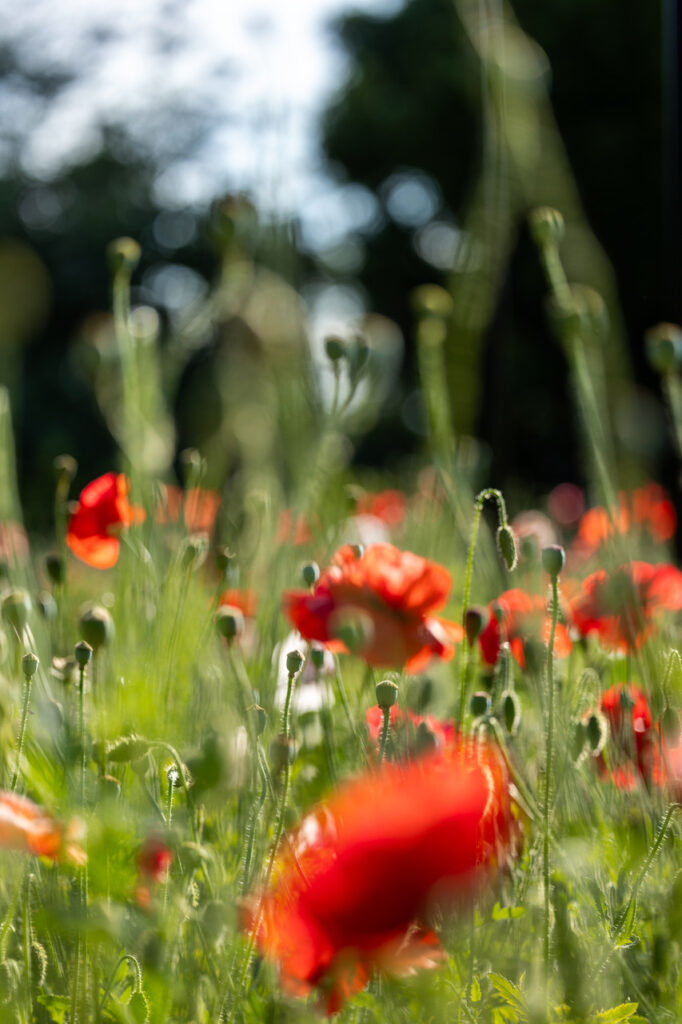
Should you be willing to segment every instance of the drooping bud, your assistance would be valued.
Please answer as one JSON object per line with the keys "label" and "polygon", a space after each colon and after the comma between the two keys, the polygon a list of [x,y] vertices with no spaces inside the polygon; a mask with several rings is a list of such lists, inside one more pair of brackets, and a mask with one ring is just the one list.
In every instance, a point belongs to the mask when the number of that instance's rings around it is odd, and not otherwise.
{"label": "drooping bud", "polygon": [[121,237],[114,240],[109,244],[107,252],[109,260],[110,271],[115,274],[124,269],[129,275],[133,272],[139,263],[141,252],[139,244],[133,239],[129,237]]}
{"label": "drooping bud", "polygon": [[542,549],[542,564],[543,568],[548,574],[552,580],[557,580],[565,564],[565,549],[560,545],[550,545]]}
{"label": "drooping bud", "polygon": [[61,556],[56,553],[51,553],[45,556],[45,567],[47,575],[53,585],[58,586],[62,584],[64,580],[64,562]]}
{"label": "drooping bud", "polygon": [[508,525],[503,524],[498,527],[496,534],[496,540],[497,546],[503,561],[508,571],[512,571],[516,567],[518,558],[517,554],[516,541],[514,533]]}
{"label": "drooping bud", "polygon": [[376,696],[377,704],[382,711],[388,711],[391,707],[397,703],[399,691],[397,684],[391,680],[386,679],[376,683]]}
{"label": "drooping bud", "polygon": [[604,748],[608,735],[608,723],[606,718],[601,711],[594,711],[589,716],[585,725],[585,737],[591,752],[595,757],[599,755]]}
{"label": "drooping bud", "polygon": [[289,676],[292,677],[300,671],[304,661],[303,655],[296,648],[287,653],[286,658],[286,666]]}
{"label": "drooping bud", "polygon": [[514,690],[504,690],[501,696],[501,704],[502,716],[506,731],[511,735],[515,735],[518,730],[521,720],[521,708],[518,696]]}
{"label": "drooping bud", "polygon": [[488,617],[487,611],[484,607],[474,605],[466,609],[464,615],[464,628],[469,646],[472,647],[475,643],[482,630],[487,623]]}
{"label": "drooping bud", "polygon": [[533,209],[529,216],[529,226],[532,238],[540,248],[545,248],[559,245],[564,237],[564,219],[559,210],[546,206]]}
{"label": "drooping bud", "polygon": [[682,363],[682,329],[677,325],[670,323],[661,323],[645,332],[645,347],[648,360],[653,369],[661,374],[668,374],[674,372]]}
{"label": "drooping bud", "polygon": [[342,338],[334,335],[330,335],[325,340],[325,349],[327,357],[332,363],[336,363],[343,358],[346,352],[346,344]]}
{"label": "drooping bud", "polygon": [[90,644],[85,641],[80,641],[75,645],[74,654],[77,665],[83,670],[89,663],[93,655],[93,649]]}
{"label": "drooping bud", "polygon": [[221,637],[230,642],[243,634],[245,625],[243,612],[239,608],[229,605],[223,605],[216,611],[215,622],[216,630]]}
{"label": "drooping bud", "polygon": [[470,709],[473,716],[477,718],[489,715],[491,707],[491,699],[489,694],[485,691],[478,691],[473,694],[470,700]]}
{"label": "drooping bud", "polygon": [[21,634],[27,624],[31,606],[29,595],[24,589],[16,589],[7,594],[2,601],[2,616],[7,625],[13,630]]}
{"label": "drooping bud", "polygon": [[108,610],[102,606],[92,605],[84,610],[79,621],[79,631],[82,637],[96,654],[101,647],[109,645],[114,636],[114,625],[112,617]]}
{"label": "drooping bud", "polygon": [[305,585],[312,588],[320,577],[320,570],[318,564],[315,562],[310,562],[303,565],[301,573]]}
{"label": "drooping bud", "polygon": [[39,665],[39,659],[34,653],[29,652],[22,657],[22,670],[24,675],[27,680],[32,678],[35,674]]}
{"label": "drooping bud", "polygon": [[130,998],[127,1005],[127,1010],[131,1017],[134,1024],[148,1024],[150,1017],[150,1007],[146,994],[141,990],[137,990]]}

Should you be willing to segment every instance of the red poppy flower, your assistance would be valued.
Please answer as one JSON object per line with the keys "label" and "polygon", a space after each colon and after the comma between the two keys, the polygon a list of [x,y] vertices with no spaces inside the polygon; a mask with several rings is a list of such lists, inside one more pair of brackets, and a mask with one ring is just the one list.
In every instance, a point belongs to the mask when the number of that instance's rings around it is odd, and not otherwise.
{"label": "red poppy flower", "polygon": [[142,876],[147,880],[158,883],[164,879],[166,872],[173,860],[173,852],[165,842],[157,836],[150,836],[145,841],[138,852],[137,859],[138,868]]}
{"label": "red poppy flower", "polygon": [[[512,653],[521,667],[526,669],[526,642],[532,638],[540,638],[545,644],[549,639],[551,628],[551,617],[547,612],[546,601],[539,595],[531,595],[516,587],[505,592],[489,605],[489,620],[478,637],[482,656],[487,665],[494,666],[497,662],[502,642],[509,642]],[[561,623],[557,623],[554,644],[554,654],[559,657],[568,657],[572,646],[566,627]]]}
{"label": "red poppy flower", "polygon": [[676,513],[673,505],[664,489],[655,483],[650,483],[637,489],[630,496],[624,492],[619,493],[619,506],[610,513],[605,507],[599,506],[589,509],[581,519],[572,552],[582,558],[589,558],[614,534],[626,535],[634,528],[659,543],[670,540],[676,532]]}
{"label": "red poppy flower", "polygon": [[401,491],[394,489],[388,489],[375,494],[365,494],[357,500],[356,509],[357,514],[374,516],[390,527],[397,527],[403,522],[407,504],[407,499]]}
{"label": "red poppy flower", "polygon": [[219,493],[201,488],[191,488],[184,492],[181,488],[171,485],[162,485],[161,495],[155,518],[160,524],[178,523],[182,517],[189,532],[203,532],[211,534],[214,529],[221,498]]}
{"label": "red poppy flower", "polygon": [[256,614],[258,602],[258,597],[256,591],[249,589],[233,589],[224,590],[219,597],[218,607],[225,606],[236,608],[241,611],[245,618],[253,618]]}
{"label": "red poppy flower", "polygon": [[412,974],[417,967],[434,966],[443,954],[427,919],[435,906],[471,896],[476,883],[505,859],[514,829],[504,768],[486,748],[459,748],[448,756],[426,757],[399,768],[391,765],[346,784],[303,820],[278,859],[269,890],[248,902],[246,925],[254,930],[260,951],[279,965],[281,984],[287,993],[303,996],[317,989],[328,1015],[339,1010],[345,999],[364,987],[374,969],[387,974]]}
{"label": "red poppy flower", "polygon": [[661,610],[682,610],[682,573],[670,564],[653,565],[638,560],[609,573],[605,570],[599,570],[584,579],[581,590],[572,602],[572,620],[583,636],[595,630],[606,647],[631,649],[640,645],[653,628],[653,617]]}
{"label": "red poppy flower", "polygon": [[386,543],[369,546],[361,555],[351,546],[341,547],[334,557],[332,566],[322,573],[313,591],[291,591],[284,594],[284,608],[289,619],[305,639],[317,641],[336,651],[348,651],[338,637],[339,628],[355,616],[360,618],[368,628],[361,655],[371,666],[405,667],[409,673],[421,671],[433,657],[448,660],[454,653],[453,644],[463,637],[461,626],[433,617],[432,613],[444,605],[451,585],[450,575],[445,568],[411,552],[404,552]]}
{"label": "red poppy flower", "polygon": [[599,770],[603,777],[610,777],[619,788],[629,790],[635,788],[637,776],[647,784],[661,784],[663,780],[660,763],[657,734],[653,728],[653,720],[646,696],[638,687],[619,684],[613,686],[602,694],[600,707],[609,724],[609,739],[607,748],[610,772],[603,754],[598,757]]}
{"label": "red poppy flower", "polygon": [[113,567],[118,560],[120,549],[119,533],[133,523],[143,521],[145,512],[140,508],[130,505],[128,499],[129,485],[125,475],[110,472],[89,483],[81,492],[76,510],[71,517],[67,529],[66,542],[71,551],[81,560],[94,568],[105,569]]}
{"label": "red poppy flower", "polygon": [[284,509],[279,516],[276,538],[277,542],[281,544],[287,543],[296,546],[304,546],[312,541],[313,535],[309,521],[302,515],[294,516],[290,509]]}
{"label": "red poppy flower", "polygon": [[56,860],[63,857],[77,864],[83,864],[87,858],[78,841],[79,825],[75,822],[65,828],[45,811],[26,797],[3,791],[0,795],[0,848],[22,851]]}

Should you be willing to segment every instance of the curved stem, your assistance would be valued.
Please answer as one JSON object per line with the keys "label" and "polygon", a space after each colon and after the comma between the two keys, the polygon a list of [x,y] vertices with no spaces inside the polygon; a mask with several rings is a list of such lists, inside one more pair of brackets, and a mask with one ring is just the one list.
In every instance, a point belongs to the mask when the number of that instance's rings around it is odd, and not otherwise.
{"label": "curved stem", "polygon": [[23,751],[24,742],[32,684],[32,678],[29,676],[25,676],[24,689],[24,696],[20,728],[17,745],[16,763],[11,784],[11,792],[15,791],[18,781],[20,770],[20,763]]}
{"label": "curved stem", "polygon": [[553,577],[551,583],[552,587],[551,608],[551,628],[547,652],[546,673],[546,695],[545,778],[543,812],[543,878],[544,900],[544,943],[545,985],[547,986],[549,978],[550,956],[550,824],[552,793],[555,697],[554,664],[554,648],[559,606],[557,577]]}

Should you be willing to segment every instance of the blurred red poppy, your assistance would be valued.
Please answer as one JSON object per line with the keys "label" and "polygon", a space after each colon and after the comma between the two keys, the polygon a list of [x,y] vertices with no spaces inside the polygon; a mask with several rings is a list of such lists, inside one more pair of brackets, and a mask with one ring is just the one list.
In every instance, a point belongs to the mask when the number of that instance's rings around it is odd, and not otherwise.
{"label": "blurred red poppy", "polygon": [[256,614],[258,603],[258,596],[255,590],[249,589],[238,589],[234,588],[223,591],[220,596],[218,604],[219,607],[226,606],[236,608],[241,611],[245,618],[253,618]]}
{"label": "blurred red poppy", "polygon": [[677,523],[675,509],[664,489],[658,484],[651,483],[634,490],[631,495],[620,491],[618,508],[610,513],[604,506],[598,506],[590,509],[582,516],[572,550],[572,554],[582,558],[590,558],[605,543],[616,534],[625,535],[634,529],[646,534],[655,542],[662,543],[671,539],[675,533]]}
{"label": "blurred red poppy", "polygon": [[[513,588],[502,593],[488,608],[489,614],[488,622],[478,637],[483,661],[493,667],[497,662],[502,642],[509,642],[514,657],[523,669],[527,668],[526,646],[528,641],[535,638],[546,644],[549,639],[551,627],[551,617],[547,612],[546,600],[539,595],[532,595],[518,588]],[[554,648],[555,656],[568,657],[572,646],[566,627],[559,622],[556,629]]]}
{"label": "blurred red poppy", "polygon": [[221,500],[220,494],[214,491],[201,488],[191,488],[184,492],[181,488],[171,485],[162,485],[160,499],[156,513],[156,519],[160,524],[179,523],[182,517],[189,532],[204,532],[209,534],[213,532]]}
{"label": "blurred red poppy", "polygon": [[606,749],[608,757],[601,753],[597,760],[601,776],[610,778],[619,788],[629,790],[634,788],[638,777],[647,784],[661,784],[663,780],[660,763],[657,734],[653,727],[653,718],[645,695],[638,687],[619,684],[613,686],[601,695],[600,708],[609,723],[609,738]]}
{"label": "blurred red poppy", "polygon": [[478,882],[505,861],[515,835],[506,774],[499,760],[484,748],[458,748],[446,756],[425,757],[401,767],[391,765],[346,784],[303,820],[279,857],[269,889],[259,897],[254,895],[247,903],[245,925],[254,930],[260,951],[279,965],[281,983],[286,993],[304,996],[316,989],[328,1014],[337,1013],[346,999],[364,987],[373,971],[396,975],[411,974],[418,968],[434,966],[444,955],[428,920],[434,909],[471,897]]}
{"label": "blurred red poppy", "polygon": [[302,515],[294,516],[292,510],[286,509],[280,513],[277,527],[276,538],[278,544],[291,544],[295,546],[304,546],[312,541],[313,535],[309,521]]}
{"label": "blurred red poppy", "polygon": [[445,568],[411,552],[401,551],[388,543],[369,546],[362,554],[352,546],[341,547],[334,557],[332,566],[322,573],[313,591],[288,591],[283,598],[285,613],[304,638],[325,644],[329,650],[346,652],[348,648],[338,637],[344,626],[355,620],[362,623],[365,635],[357,652],[372,666],[404,667],[411,673],[421,671],[433,657],[446,660],[452,657],[455,643],[462,639],[463,631],[460,625],[433,617],[432,613],[444,605],[451,585],[450,575]]}
{"label": "blurred red poppy", "polygon": [[110,472],[89,483],[81,492],[77,506],[69,521],[66,538],[67,545],[80,560],[97,569],[108,569],[115,565],[120,554],[120,532],[133,523],[144,521],[144,511],[128,502],[129,484],[125,475]]}
{"label": "blurred red poppy", "polygon": [[407,504],[406,496],[400,491],[396,489],[389,489],[373,494],[365,494],[358,498],[356,505],[356,514],[361,515],[372,515],[391,527],[397,527],[403,522]]}
{"label": "blurred red poppy", "polygon": [[84,864],[87,858],[79,842],[80,825],[75,821],[65,828],[40,807],[27,798],[7,791],[0,791],[0,848],[18,850],[55,860],[63,858],[77,864]]}
{"label": "blurred red poppy", "polygon": [[[443,721],[429,714],[422,717],[409,709],[404,710],[395,704],[391,707],[389,718],[391,727],[397,735],[401,746],[409,754],[424,752],[432,752],[436,749],[441,750],[454,744],[457,734],[454,723]],[[366,711],[366,722],[370,738],[374,741],[378,741],[383,723],[383,711],[375,705]]]}
{"label": "blurred red poppy", "polygon": [[662,610],[676,611],[682,609],[682,573],[672,565],[666,564],[653,565],[645,562],[635,561],[610,573],[601,569],[586,578],[571,605],[572,621],[583,636],[595,631],[607,647],[621,649],[632,649],[640,645],[653,628],[655,615]]}

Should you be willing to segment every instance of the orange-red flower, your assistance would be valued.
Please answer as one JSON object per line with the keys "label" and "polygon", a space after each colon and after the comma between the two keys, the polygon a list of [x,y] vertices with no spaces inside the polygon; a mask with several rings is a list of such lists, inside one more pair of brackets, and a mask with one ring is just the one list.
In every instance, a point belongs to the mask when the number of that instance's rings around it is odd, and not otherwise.
{"label": "orange-red flower", "polygon": [[583,558],[589,558],[605,543],[616,534],[623,535],[635,530],[648,535],[654,541],[660,543],[670,540],[674,536],[676,528],[676,513],[673,505],[664,489],[658,484],[650,483],[633,491],[631,495],[620,491],[618,508],[609,512],[604,506],[597,506],[590,509],[581,517],[572,552]]}
{"label": "orange-red flower", "polygon": [[339,630],[354,616],[360,618],[367,628],[361,655],[371,666],[404,667],[410,672],[421,671],[433,657],[448,660],[454,653],[453,644],[463,637],[461,626],[434,617],[432,613],[444,606],[451,584],[450,576],[445,568],[411,552],[401,551],[388,543],[369,546],[362,554],[350,545],[340,548],[334,557],[332,566],[322,573],[313,591],[289,591],[284,594],[284,609],[290,621],[306,639],[317,641],[336,651],[347,651],[346,646],[339,639]]}
{"label": "orange-red flower", "polygon": [[120,532],[131,524],[144,520],[144,510],[130,504],[128,499],[129,485],[125,475],[111,472],[99,477],[87,485],[81,492],[77,506],[69,521],[66,538],[67,545],[78,558],[94,568],[105,569],[113,567],[118,560],[120,549]]}
{"label": "orange-red flower", "polygon": [[64,857],[74,863],[83,864],[87,858],[78,841],[79,824],[74,822],[66,828],[28,798],[6,791],[0,791],[0,848],[10,849],[27,852],[39,856],[44,856],[54,860]]}
{"label": "orange-red flower", "polygon": [[226,606],[235,608],[242,612],[245,618],[254,618],[256,614],[258,603],[258,596],[255,590],[249,589],[241,589],[233,588],[225,590],[221,594],[218,603],[219,607]]}
{"label": "orange-red flower", "polygon": [[280,854],[268,891],[248,902],[246,926],[253,930],[261,952],[279,965],[281,984],[287,993],[304,996],[316,989],[328,1014],[339,1011],[344,1001],[365,986],[373,970],[396,975],[413,973],[417,967],[434,966],[443,954],[428,919],[436,904],[447,905],[455,897],[470,897],[476,884],[506,858],[514,832],[506,774],[498,759],[484,748],[460,747],[448,755],[422,758],[401,767],[390,765],[346,784],[304,819]]}
{"label": "orange-red flower", "polygon": [[220,494],[214,491],[201,488],[189,488],[185,493],[181,488],[171,485],[162,485],[160,499],[156,513],[157,522],[161,524],[180,522],[181,516],[189,532],[204,532],[209,534],[213,532],[221,500]]}
{"label": "orange-red flower", "polygon": [[583,636],[596,631],[606,647],[631,649],[640,645],[653,628],[655,615],[662,610],[682,610],[682,573],[672,565],[666,564],[653,565],[645,562],[635,561],[610,573],[600,569],[585,579],[579,592],[572,602],[572,621]]}
{"label": "orange-red flower", "polygon": [[356,511],[358,515],[370,515],[379,519],[390,527],[397,527],[403,522],[406,510],[407,500],[402,491],[395,489],[388,489],[374,494],[365,494],[358,498],[356,505]]}
{"label": "orange-red flower", "polygon": [[[425,752],[434,749],[442,750],[454,744],[457,735],[454,723],[440,720],[429,714],[421,716],[409,709],[404,710],[394,703],[389,712],[390,725],[397,735],[402,747],[405,747],[408,753],[419,752],[420,745],[419,726],[426,730],[426,735],[431,741],[425,748]],[[378,741],[383,722],[383,711],[375,705],[366,711],[366,722],[370,738],[374,741]]]}
{"label": "orange-red flower", "polygon": [[598,764],[602,775],[610,778],[619,788],[629,790],[635,787],[637,776],[647,784],[662,782],[657,733],[653,728],[653,721],[647,698],[638,687],[618,684],[605,691],[601,696],[600,707],[609,724],[609,741],[607,747],[609,769],[603,753],[598,757]]}
{"label": "orange-red flower", "polygon": [[[544,643],[548,642],[551,626],[551,617],[547,612],[546,601],[539,595],[531,595],[518,587],[503,592],[489,607],[489,620],[478,637],[483,661],[493,667],[497,662],[502,642],[509,642],[513,655],[522,668],[526,667],[526,644],[529,639],[540,638]],[[567,657],[571,650],[571,642],[566,627],[558,622],[554,642],[554,652],[559,657]]]}

